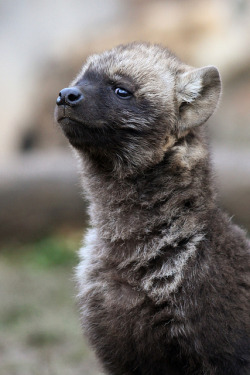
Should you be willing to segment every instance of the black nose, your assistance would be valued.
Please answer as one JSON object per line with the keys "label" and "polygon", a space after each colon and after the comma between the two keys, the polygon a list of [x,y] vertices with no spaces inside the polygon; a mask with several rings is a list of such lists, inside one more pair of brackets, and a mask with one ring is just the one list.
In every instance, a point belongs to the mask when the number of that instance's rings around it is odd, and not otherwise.
{"label": "black nose", "polygon": [[63,105],[68,105],[72,107],[75,106],[80,103],[83,98],[83,94],[82,93],[78,88],[74,87],[70,88],[65,88],[60,92],[56,102],[58,106]]}

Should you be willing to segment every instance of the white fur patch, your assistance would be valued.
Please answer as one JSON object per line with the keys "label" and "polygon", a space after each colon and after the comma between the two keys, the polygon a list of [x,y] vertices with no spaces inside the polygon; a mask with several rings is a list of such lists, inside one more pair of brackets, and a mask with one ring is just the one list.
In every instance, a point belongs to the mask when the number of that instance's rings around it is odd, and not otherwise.
{"label": "white fur patch", "polygon": [[[78,290],[79,288],[80,293],[78,297],[81,297],[81,292],[84,291],[85,293],[87,288],[88,290],[88,271],[93,268],[91,267],[90,267],[92,260],[92,256],[93,250],[97,236],[96,230],[94,229],[90,229],[85,236],[84,243],[84,245],[79,251],[80,262],[76,268],[76,278],[79,286]],[[90,285],[90,288],[92,288],[92,285]]]}
{"label": "white fur patch", "polygon": [[[186,245],[186,250],[182,252],[175,257],[169,259],[169,261],[163,264],[162,267],[151,274],[150,277],[147,275],[142,285],[143,289],[151,298],[155,299],[155,303],[162,303],[170,293],[172,293],[178,288],[182,281],[185,268],[189,260],[195,256],[197,248],[197,246],[201,241],[204,235],[198,234]],[[167,280],[162,284],[164,285],[154,287],[154,281],[156,280],[165,279]],[[172,277],[172,281],[168,282],[167,279],[168,277]]]}
{"label": "white fur patch", "polygon": [[187,73],[183,73],[179,79],[178,85],[177,88],[177,93],[180,99],[180,102],[193,103],[198,96],[199,96],[202,89],[202,80],[200,76],[194,73],[186,72]]}

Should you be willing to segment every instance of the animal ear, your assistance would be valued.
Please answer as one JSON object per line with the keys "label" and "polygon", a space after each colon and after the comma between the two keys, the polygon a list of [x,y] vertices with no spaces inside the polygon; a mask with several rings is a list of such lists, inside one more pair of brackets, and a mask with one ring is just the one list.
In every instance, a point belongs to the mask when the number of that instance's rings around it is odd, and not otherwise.
{"label": "animal ear", "polygon": [[179,124],[180,130],[184,130],[203,124],[213,113],[217,106],[221,91],[221,84],[220,75],[216,67],[212,66],[208,66],[202,68],[190,70],[179,74],[177,77],[177,99],[179,107]]}

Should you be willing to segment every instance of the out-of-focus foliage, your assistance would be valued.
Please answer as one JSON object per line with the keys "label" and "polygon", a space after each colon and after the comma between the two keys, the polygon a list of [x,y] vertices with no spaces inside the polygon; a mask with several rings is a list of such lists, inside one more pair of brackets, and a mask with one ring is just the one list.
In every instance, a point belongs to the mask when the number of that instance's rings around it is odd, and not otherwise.
{"label": "out-of-focus foliage", "polygon": [[83,235],[78,233],[76,235],[70,234],[66,236],[56,236],[46,237],[33,243],[30,243],[19,246],[18,251],[16,251],[16,247],[10,246],[3,247],[1,251],[1,255],[5,260],[13,265],[16,264],[20,264],[35,268],[44,269],[58,267],[73,267],[77,262],[77,256],[76,251],[80,246],[80,239]]}
{"label": "out-of-focus foliage", "polygon": [[0,294],[1,298],[0,309],[0,375],[95,375],[99,374],[94,358],[87,347],[82,336],[75,299],[75,292],[72,266],[76,264],[76,254],[75,250],[80,244],[80,238],[77,234],[68,237],[65,242],[61,236],[47,238],[36,243],[28,244],[17,251],[7,249],[0,253]]}

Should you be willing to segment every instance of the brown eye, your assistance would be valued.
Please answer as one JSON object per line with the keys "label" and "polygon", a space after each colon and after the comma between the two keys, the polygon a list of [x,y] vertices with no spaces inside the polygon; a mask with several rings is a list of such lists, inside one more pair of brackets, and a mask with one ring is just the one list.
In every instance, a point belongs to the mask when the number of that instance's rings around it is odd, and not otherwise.
{"label": "brown eye", "polygon": [[115,89],[115,94],[121,98],[122,99],[127,99],[131,97],[132,95],[132,93],[125,89],[118,87],[116,88]]}

